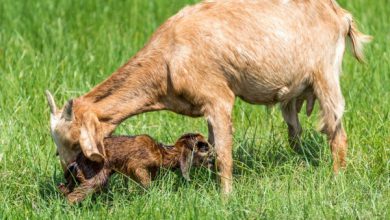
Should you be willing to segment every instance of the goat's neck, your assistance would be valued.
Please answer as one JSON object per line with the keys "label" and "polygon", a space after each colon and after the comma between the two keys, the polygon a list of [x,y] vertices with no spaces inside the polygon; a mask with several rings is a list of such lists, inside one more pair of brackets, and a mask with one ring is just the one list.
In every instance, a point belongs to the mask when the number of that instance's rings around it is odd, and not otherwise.
{"label": "goat's neck", "polygon": [[162,159],[162,167],[167,168],[178,168],[180,164],[180,158],[182,153],[182,149],[174,146],[169,146],[161,145]]}
{"label": "goat's neck", "polygon": [[119,69],[109,78],[94,88],[90,92],[79,98],[82,108],[88,108],[83,111],[91,111],[95,112],[99,120],[102,124],[106,135],[110,134],[114,130],[117,125],[127,118],[140,113],[151,111],[160,110],[165,108],[159,99],[165,95],[166,91],[166,86],[167,68],[162,55],[156,50],[153,55],[146,50],[142,50],[127,63]]}

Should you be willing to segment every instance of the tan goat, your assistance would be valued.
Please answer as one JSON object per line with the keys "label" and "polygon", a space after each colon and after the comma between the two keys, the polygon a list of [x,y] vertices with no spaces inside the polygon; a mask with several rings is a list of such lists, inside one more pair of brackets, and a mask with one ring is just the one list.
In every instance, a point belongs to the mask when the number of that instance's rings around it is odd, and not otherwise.
{"label": "tan goat", "polygon": [[208,119],[209,141],[215,145],[217,156],[217,161],[223,192],[228,194],[232,189],[232,127],[231,114],[235,98],[238,97],[250,103],[271,105],[281,103],[283,115],[289,127],[290,140],[295,143],[301,132],[297,114],[303,100],[309,99],[309,111],[314,103],[314,96],[320,102],[323,130],[328,135],[333,157],[333,169],[337,173],[340,167],[346,167],[347,138],[342,125],[344,103],[339,81],[346,37],[351,39],[355,57],[359,60],[363,60],[362,47],[370,38],[357,30],[350,14],[339,6],[334,0],[228,0],[224,1],[208,1],[184,8],[158,28],[144,48],[102,83],[83,96],[69,101],[62,110],[57,110],[51,95],[47,93],[51,109],[51,129],[64,169],[75,160],[77,154],[82,151],[86,157],[94,161],[104,161],[104,149],[103,138],[109,136],[120,123],[129,117],[145,112],[160,110],[168,110],[193,117],[204,116]]}

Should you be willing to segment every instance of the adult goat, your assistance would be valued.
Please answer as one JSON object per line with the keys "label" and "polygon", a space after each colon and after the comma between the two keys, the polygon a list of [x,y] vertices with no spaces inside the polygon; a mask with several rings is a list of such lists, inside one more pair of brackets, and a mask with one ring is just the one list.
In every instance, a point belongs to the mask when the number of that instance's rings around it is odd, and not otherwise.
{"label": "adult goat", "polygon": [[333,167],[335,172],[346,165],[347,138],[342,125],[344,106],[339,80],[346,37],[351,39],[354,56],[359,60],[363,60],[362,49],[363,43],[369,41],[370,37],[359,32],[355,26],[350,13],[343,9],[333,0],[228,0],[224,1],[206,1],[183,9],[158,28],[144,48],[106,80],[86,94],[67,103],[63,109],[58,110],[51,95],[47,94],[51,109],[51,129],[64,168],[75,160],[77,154],[82,151],[87,158],[96,161],[102,161],[104,157],[103,139],[111,134],[117,126],[128,117],[145,112],[160,110],[169,110],[177,113],[194,117],[203,116],[207,117],[209,132],[209,142],[215,145],[222,192],[229,193],[232,189],[232,128],[231,115],[235,97],[239,97],[249,103],[270,105],[281,103],[283,115],[289,127],[290,140],[296,140],[300,135],[300,127],[297,114],[303,99],[309,99],[309,109],[313,104],[314,97],[319,101],[322,114],[322,129],[328,136],[333,158]]}

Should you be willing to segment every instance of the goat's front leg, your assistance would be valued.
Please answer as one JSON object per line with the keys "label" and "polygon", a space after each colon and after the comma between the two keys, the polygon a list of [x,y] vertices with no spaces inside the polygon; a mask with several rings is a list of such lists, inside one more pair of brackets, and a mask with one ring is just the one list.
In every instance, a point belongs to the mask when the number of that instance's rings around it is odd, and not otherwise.
{"label": "goat's front leg", "polygon": [[231,114],[234,101],[233,97],[230,102],[223,101],[215,103],[210,110],[207,116],[209,128],[209,133],[211,132],[211,135],[209,134],[209,140],[211,136],[215,146],[215,150],[217,155],[217,167],[219,171],[219,175],[221,184],[222,193],[226,195],[232,193],[232,172],[233,168],[232,149],[232,127]]}
{"label": "goat's front leg", "polygon": [[65,196],[66,196],[72,192],[76,184],[72,181],[73,182],[62,183],[57,186],[61,193]]}
{"label": "goat's front leg", "polygon": [[63,183],[59,184],[58,187],[58,188],[63,195],[66,196],[73,191],[73,190],[76,185],[76,179],[77,173],[79,170],[79,169],[76,163],[71,163],[65,171],[64,176],[66,180],[65,184]]}
{"label": "goat's front leg", "polygon": [[300,149],[300,137],[302,133],[302,129],[299,120],[297,108],[296,99],[294,99],[286,103],[281,105],[282,114],[284,119],[288,126],[289,143],[292,148],[296,151]]}
{"label": "goat's front leg", "polygon": [[99,191],[104,188],[107,184],[110,175],[109,171],[103,169],[103,170],[98,173],[92,178],[87,180],[80,176],[82,174],[78,173],[77,177],[81,183],[80,185],[75,188],[72,192],[67,195],[67,199],[70,204],[72,204],[80,202],[86,198],[87,196]]}
{"label": "goat's front leg", "polygon": [[73,204],[78,203],[84,200],[88,195],[92,194],[97,191],[96,186],[92,183],[88,182],[84,182],[74,189],[75,190],[67,195],[67,199],[70,204]]}

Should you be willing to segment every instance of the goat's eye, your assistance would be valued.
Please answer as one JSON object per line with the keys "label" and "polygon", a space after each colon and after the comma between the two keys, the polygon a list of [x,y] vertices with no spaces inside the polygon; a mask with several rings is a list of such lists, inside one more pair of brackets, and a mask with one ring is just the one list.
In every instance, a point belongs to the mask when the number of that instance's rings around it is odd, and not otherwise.
{"label": "goat's eye", "polygon": [[203,142],[198,142],[197,145],[197,149],[198,147],[199,151],[203,152],[207,152],[209,149],[209,145],[207,143]]}

